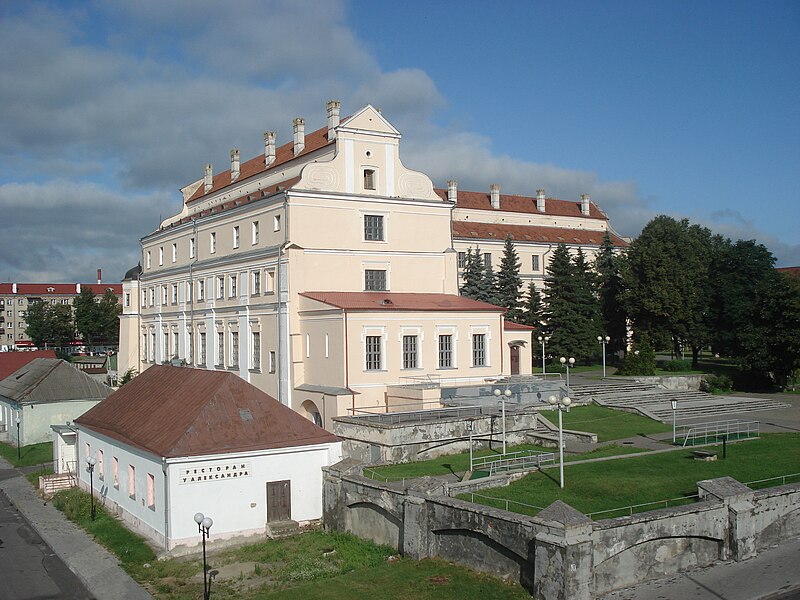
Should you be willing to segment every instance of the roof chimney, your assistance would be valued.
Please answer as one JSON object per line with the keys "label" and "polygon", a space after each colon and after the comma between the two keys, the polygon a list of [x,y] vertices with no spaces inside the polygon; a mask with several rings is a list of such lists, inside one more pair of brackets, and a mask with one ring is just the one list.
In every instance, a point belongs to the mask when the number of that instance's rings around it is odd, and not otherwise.
{"label": "roof chimney", "polygon": [[274,162],[276,158],[276,133],[273,131],[264,132],[264,143],[265,165],[268,166]]}
{"label": "roof chimney", "polygon": [[536,197],[537,209],[538,211],[543,213],[545,212],[546,202],[545,189],[538,189],[537,192],[537,199]]}
{"label": "roof chimney", "polygon": [[101,269],[97,269],[97,283],[98,285],[102,283]]}
{"label": "roof chimney", "polygon": [[208,193],[212,189],[213,185],[213,173],[212,166],[209,162],[205,167],[204,178],[204,193]]}
{"label": "roof chimney", "polygon": [[76,293],[79,294],[81,293],[81,285],[82,284],[78,283],[76,285]]}
{"label": "roof chimney", "polygon": [[293,120],[294,149],[294,155],[297,156],[303,151],[305,146],[304,133],[304,119],[299,117]]}
{"label": "roof chimney", "polygon": [[340,119],[340,109],[341,103],[336,100],[329,100],[327,104],[328,128],[327,139],[330,141],[336,138],[335,128],[339,125]]}
{"label": "roof chimney", "polygon": [[15,294],[17,293],[17,285],[16,283],[12,283],[12,293]]}
{"label": "roof chimney", "polygon": [[491,184],[490,189],[491,205],[493,209],[500,209],[500,188],[499,184]]}
{"label": "roof chimney", "polygon": [[231,158],[231,182],[235,181],[240,175],[240,153],[238,148],[232,149],[230,154]]}
{"label": "roof chimney", "polygon": [[590,196],[587,194],[581,194],[581,214],[588,216],[590,213]]}
{"label": "roof chimney", "polygon": [[450,203],[457,204],[457,180],[448,180],[447,185],[448,186],[447,191],[447,198]]}

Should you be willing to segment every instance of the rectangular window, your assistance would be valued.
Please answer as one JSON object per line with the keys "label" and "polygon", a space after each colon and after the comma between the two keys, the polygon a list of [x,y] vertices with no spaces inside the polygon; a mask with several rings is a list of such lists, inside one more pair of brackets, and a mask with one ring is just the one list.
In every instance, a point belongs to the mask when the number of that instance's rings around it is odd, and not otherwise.
{"label": "rectangular window", "polygon": [[448,335],[439,335],[438,354],[438,364],[439,368],[453,368],[453,336],[449,334]]}
{"label": "rectangular window", "polygon": [[91,455],[91,446],[89,443],[85,443],[84,446],[84,450],[85,454],[84,458],[85,462]]}
{"label": "rectangular window", "polygon": [[172,247],[172,262],[175,263],[177,259],[177,244],[173,242]]}
{"label": "rectangular window", "polygon": [[384,225],[383,216],[379,215],[364,215],[364,239],[370,241],[384,241]]}
{"label": "rectangular window", "polygon": [[187,281],[185,291],[186,289],[186,299],[188,302],[192,302],[193,300],[192,290],[192,286],[190,282],[188,282]]}
{"label": "rectangular window", "polygon": [[155,479],[153,474],[147,473],[147,486],[146,490],[147,494],[147,505],[151,510],[155,510]]}
{"label": "rectangular window", "polygon": [[261,362],[260,357],[261,353],[261,349],[260,332],[252,332],[251,337],[251,369],[256,370],[261,370]]}
{"label": "rectangular window", "polygon": [[193,334],[190,330],[186,332],[187,340],[186,338],[187,360],[188,364],[193,364],[194,357]]}
{"label": "rectangular window", "polygon": [[482,366],[486,366],[486,334],[473,334],[473,366],[477,367]]}
{"label": "rectangular window", "polygon": [[173,336],[172,353],[174,356],[178,357],[179,355],[179,334],[176,330],[172,335]]}
{"label": "rectangular window", "polygon": [[364,190],[376,190],[375,179],[375,171],[372,169],[364,169]]}
{"label": "rectangular window", "polygon": [[277,215],[273,217],[273,230],[276,232],[280,231],[281,227],[281,215]]}
{"label": "rectangular window", "polygon": [[163,344],[162,351],[161,360],[167,360],[172,357],[169,352],[169,335],[166,331],[162,335]]}
{"label": "rectangular window", "polygon": [[163,247],[159,247],[159,266],[163,265],[164,251]]}
{"label": "rectangular window", "polygon": [[237,289],[238,275],[234,274],[234,275],[229,276],[229,297],[235,297],[237,294]]}
{"label": "rectangular window", "polygon": [[198,300],[202,302],[205,298],[205,280],[201,279],[197,282],[197,292]]}
{"label": "rectangular window", "polygon": [[325,358],[329,358],[329,334],[325,333]]}
{"label": "rectangular window", "polygon": [[103,450],[98,449],[97,466],[99,480],[104,480],[104,455]]}
{"label": "rectangular window", "polygon": [[254,245],[258,244],[259,240],[259,221],[253,221],[251,225],[251,232],[252,244]]}
{"label": "rectangular window", "polygon": [[147,334],[143,334],[142,336],[142,340],[141,357],[142,361],[146,361],[147,359]]}
{"label": "rectangular window", "polygon": [[375,270],[367,269],[364,276],[365,278],[364,289],[368,291],[384,291],[387,289],[386,280],[386,270]]}
{"label": "rectangular window", "polygon": [[126,292],[125,297],[125,305],[126,307],[130,307],[131,303],[131,294],[128,292]]}
{"label": "rectangular window", "polygon": [[366,336],[366,357],[365,364],[366,370],[380,370],[382,365],[381,354],[382,336]]}
{"label": "rectangular window", "polygon": [[540,271],[540,256],[538,255],[533,255],[532,258],[532,270],[537,272]]}
{"label": "rectangular window", "polygon": [[178,300],[178,284],[174,282],[171,286],[171,290],[172,304],[177,304]]}
{"label": "rectangular window", "polygon": [[212,255],[216,252],[216,233],[211,231],[210,235],[209,246],[209,250]]}
{"label": "rectangular window", "polygon": [[224,276],[218,276],[217,279],[217,299],[220,299],[224,297]]}
{"label": "rectangular window", "polygon": [[155,305],[155,288],[151,286],[150,291],[150,305],[151,307]]}
{"label": "rectangular window", "polygon": [[305,354],[306,358],[310,358],[310,334],[306,334],[305,339],[306,350]]}
{"label": "rectangular window", "polygon": [[274,374],[276,371],[276,355],[275,351],[270,351],[269,354],[269,373]]}
{"label": "rectangular window", "polygon": [[484,253],[483,257],[484,259],[484,266],[487,267],[491,267],[492,265],[492,254],[490,253]]}
{"label": "rectangular window", "polygon": [[225,347],[224,332],[217,332],[217,366],[224,366]]}
{"label": "rectangular window", "polygon": [[199,332],[199,347],[198,349],[199,365],[204,366],[206,365],[206,332]]}
{"label": "rectangular window", "polygon": [[240,231],[239,226],[234,226],[233,229],[233,235],[232,240],[234,249],[239,248],[240,242]]}
{"label": "rectangular window", "polygon": [[266,293],[275,293],[275,270],[268,270],[266,273],[267,278],[266,281]]}
{"label": "rectangular window", "polygon": [[150,356],[150,362],[155,362],[155,353],[156,339],[156,335],[153,331],[150,335],[150,346],[149,350]]}
{"label": "rectangular window", "polygon": [[162,306],[167,304],[167,286],[162,284],[161,289],[161,302]]}
{"label": "rectangular window", "polygon": [[189,241],[189,255],[190,259],[195,257],[196,248],[195,243],[195,239],[193,236]]}
{"label": "rectangular window", "polygon": [[239,336],[238,332],[231,332],[231,367],[238,367],[239,363]]}
{"label": "rectangular window", "polygon": [[113,457],[112,461],[113,477],[113,485],[115,489],[119,489],[119,461],[117,457]]}
{"label": "rectangular window", "polygon": [[151,252],[147,250],[146,255],[146,268],[150,270],[152,262]]}
{"label": "rectangular window", "polygon": [[457,266],[462,269],[466,267],[466,252],[458,252],[457,259]]}
{"label": "rectangular window", "polygon": [[135,467],[129,464],[128,469],[128,494],[131,499],[136,499],[135,476]]}
{"label": "rectangular window", "polygon": [[252,274],[252,295],[259,295],[261,291],[261,271],[253,271]]}
{"label": "rectangular window", "polygon": [[414,335],[403,335],[403,346],[402,350],[403,354],[403,369],[414,369],[418,367],[417,352],[417,346],[418,336]]}

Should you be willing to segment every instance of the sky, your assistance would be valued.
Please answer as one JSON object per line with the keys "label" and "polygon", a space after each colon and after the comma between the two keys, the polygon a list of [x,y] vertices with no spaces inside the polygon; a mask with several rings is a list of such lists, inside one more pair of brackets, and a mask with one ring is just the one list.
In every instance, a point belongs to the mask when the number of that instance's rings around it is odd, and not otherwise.
{"label": "sky", "polygon": [[614,230],[632,238],[658,213],[691,220],[732,239],[755,239],[771,250],[778,266],[800,266],[800,3],[794,1],[534,1],[240,0],[168,0],[48,1],[0,2],[0,282],[91,282],[101,267],[105,282],[118,282],[140,259],[139,240],[180,209],[180,188],[202,177],[204,164],[212,162],[215,172],[228,168],[230,148],[240,147],[243,161],[263,152],[263,131],[276,130],[279,145],[291,140],[291,119],[302,115],[310,132],[326,124],[326,100],[341,100],[343,117],[370,103],[402,132],[401,158],[406,166],[426,172],[438,188],[455,178],[460,189],[483,190],[498,182],[502,193],[533,195],[542,187],[549,197],[577,200],[585,192],[608,214]]}

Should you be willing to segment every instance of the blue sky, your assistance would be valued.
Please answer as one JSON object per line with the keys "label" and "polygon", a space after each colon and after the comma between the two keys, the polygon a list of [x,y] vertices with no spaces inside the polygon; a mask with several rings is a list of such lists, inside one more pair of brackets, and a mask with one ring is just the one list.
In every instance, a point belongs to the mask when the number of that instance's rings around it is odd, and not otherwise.
{"label": "blue sky", "polygon": [[345,115],[370,102],[403,132],[402,158],[408,166],[427,172],[438,186],[455,177],[462,189],[486,190],[498,182],[503,192],[533,195],[541,187],[551,196],[572,199],[586,192],[608,213],[617,232],[633,237],[657,213],[685,217],[735,239],[756,239],[772,250],[781,266],[800,265],[800,2],[389,2],[152,0],[0,3],[0,208],[4,217],[4,243],[0,248],[0,281],[90,281],[101,267],[106,281],[117,281],[138,259],[138,239],[180,208],[178,188],[200,177],[206,161],[223,170],[235,145],[248,158],[260,152],[263,130],[277,130],[279,144],[289,140],[291,118],[304,115],[309,130],[323,125],[325,101],[340,98]]}

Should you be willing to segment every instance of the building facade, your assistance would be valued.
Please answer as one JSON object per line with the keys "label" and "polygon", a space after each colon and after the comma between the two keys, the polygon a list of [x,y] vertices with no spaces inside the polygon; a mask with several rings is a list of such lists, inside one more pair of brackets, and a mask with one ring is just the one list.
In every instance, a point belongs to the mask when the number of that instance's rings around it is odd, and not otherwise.
{"label": "building facade", "polygon": [[550,250],[560,241],[597,249],[609,227],[607,217],[585,197],[579,204],[550,199],[541,211],[535,200],[500,195],[498,187],[489,195],[458,191],[453,181],[447,190],[436,190],[428,175],[407,169],[400,160],[400,133],[371,105],[340,121],[338,102],[330,101],[327,126],[306,135],[304,119],[294,119],[292,141],[277,147],[274,132],[264,133],[264,153],[242,163],[238,149],[232,150],[230,168],[217,173],[207,164],[204,177],[182,188],[184,209],[142,240],[141,270],[133,269],[124,280],[119,372],[176,360],[197,367],[233,372],[304,415],[326,425],[333,416],[400,405],[392,390],[415,380],[481,381],[531,371],[531,330],[506,329],[502,309],[459,297],[459,253],[476,246],[499,259],[507,227],[531,268],[522,276],[541,279]]}

